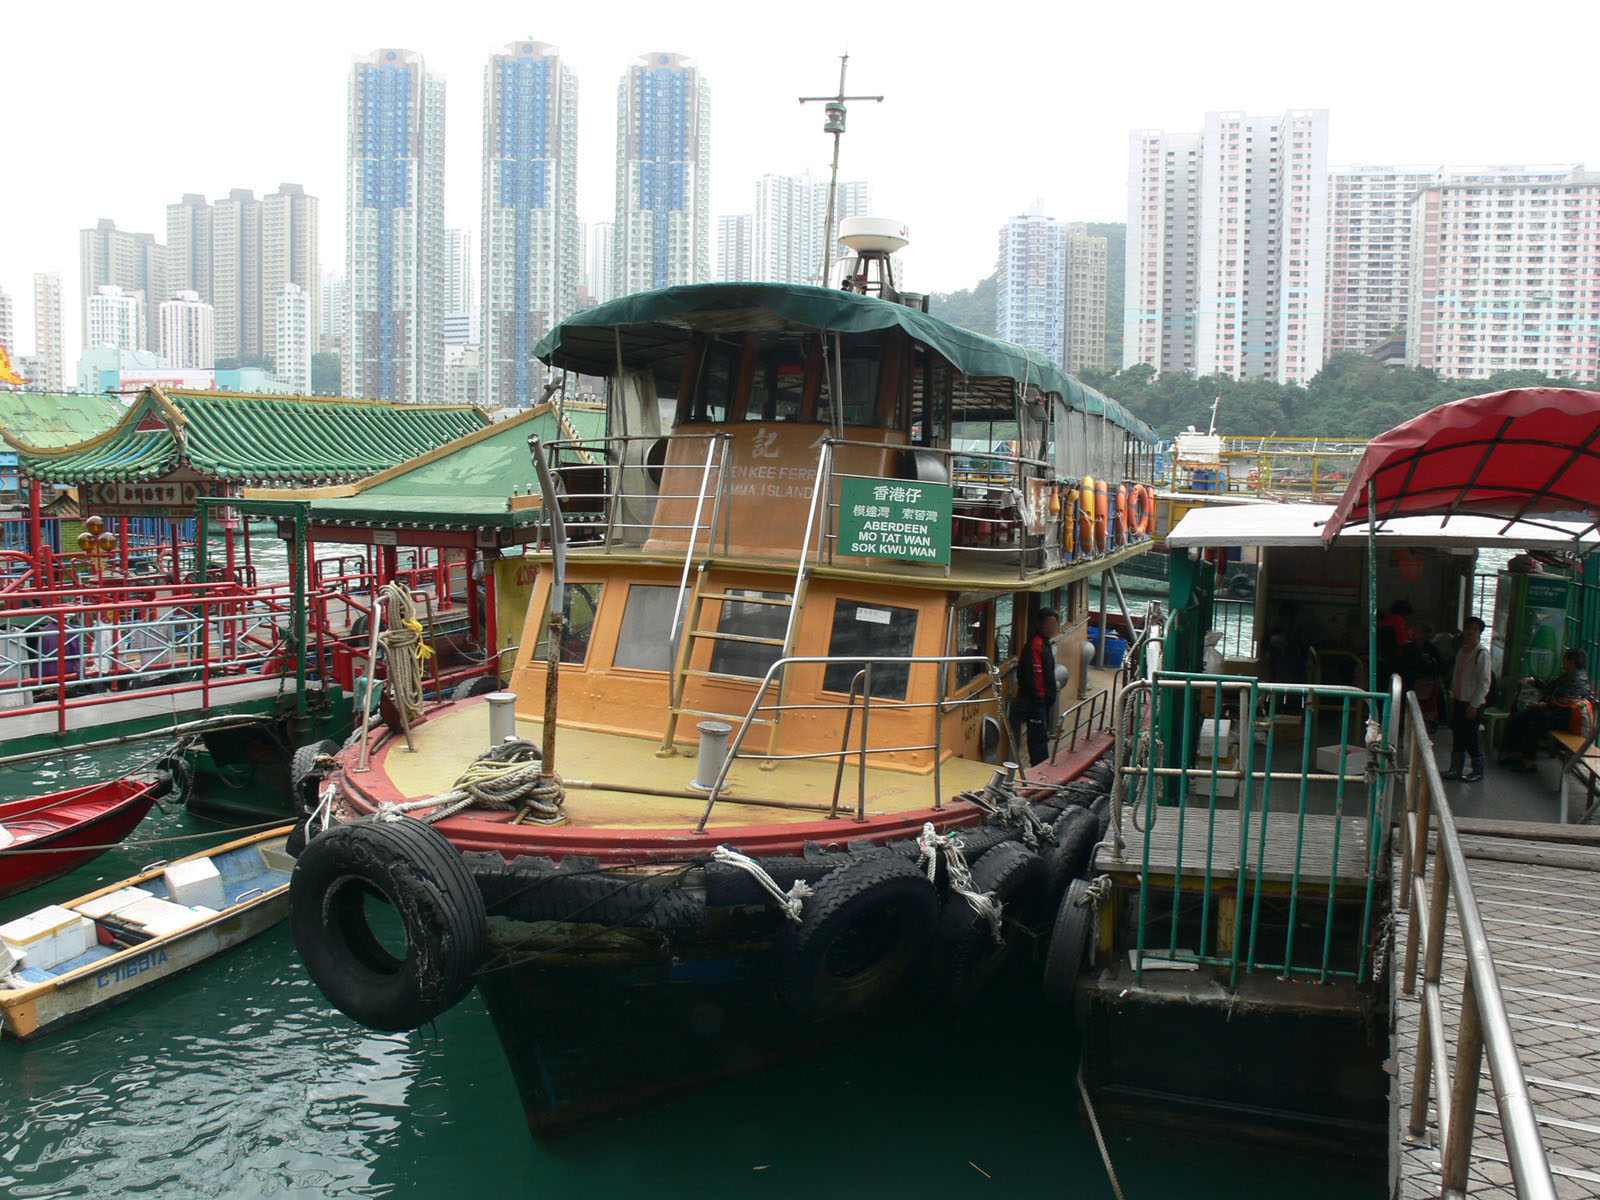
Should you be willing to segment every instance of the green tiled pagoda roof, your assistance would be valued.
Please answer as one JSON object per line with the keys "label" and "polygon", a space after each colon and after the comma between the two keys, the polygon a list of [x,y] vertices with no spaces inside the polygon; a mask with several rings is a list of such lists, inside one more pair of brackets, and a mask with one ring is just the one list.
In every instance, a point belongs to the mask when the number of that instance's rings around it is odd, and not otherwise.
{"label": "green tiled pagoda roof", "polygon": [[65,484],[150,480],[184,466],[204,476],[267,486],[351,480],[379,472],[487,425],[487,415],[477,407],[457,405],[398,405],[377,401],[166,390],[151,386],[113,428],[86,440],[52,449],[30,447],[19,454],[21,469],[38,479]]}
{"label": "green tiled pagoda roof", "polygon": [[568,406],[561,415],[553,404],[546,404],[460,438],[363,481],[335,489],[312,489],[300,492],[273,493],[273,498],[308,499],[312,524],[391,528],[401,523],[423,527],[469,529],[511,529],[538,524],[539,510],[508,511],[507,501],[515,491],[528,492],[537,486],[528,446],[531,435],[546,440],[599,438],[605,434],[605,412],[599,408]]}
{"label": "green tiled pagoda roof", "polygon": [[0,436],[6,444],[20,451],[68,446],[90,439],[115,425],[127,411],[117,398],[103,394],[68,394],[13,392],[0,392]]}

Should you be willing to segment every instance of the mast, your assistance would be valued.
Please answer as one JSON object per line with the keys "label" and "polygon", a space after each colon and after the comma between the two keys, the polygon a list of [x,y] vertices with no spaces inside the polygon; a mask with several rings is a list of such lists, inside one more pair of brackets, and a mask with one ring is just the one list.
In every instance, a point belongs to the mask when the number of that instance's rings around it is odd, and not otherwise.
{"label": "mast", "polygon": [[838,93],[834,96],[799,97],[799,103],[820,102],[825,104],[824,132],[833,135],[833,154],[823,239],[819,286],[827,287],[835,216],[841,136],[846,126],[846,101],[864,101],[883,102],[883,95],[846,96],[845,88],[848,54],[840,55],[841,64]]}

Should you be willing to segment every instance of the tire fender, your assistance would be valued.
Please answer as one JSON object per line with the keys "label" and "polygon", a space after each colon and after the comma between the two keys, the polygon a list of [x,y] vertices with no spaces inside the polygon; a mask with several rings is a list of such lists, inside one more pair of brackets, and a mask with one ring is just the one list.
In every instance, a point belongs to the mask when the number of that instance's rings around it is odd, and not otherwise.
{"label": "tire fender", "polygon": [[1002,941],[996,943],[989,921],[978,913],[966,896],[954,891],[946,898],[939,934],[943,982],[952,1000],[960,1004],[974,1003],[1003,967],[1012,950],[1018,922],[1025,925],[1037,920],[1048,899],[1045,861],[1017,841],[1002,842],[981,856],[972,867],[973,889],[980,893],[990,893],[1003,907]]}
{"label": "tire fender", "polygon": [[1056,837],[1055,843],[1047,847],[1042,855],[1046,870],[1050,897],[1055,898],[1060,896],[1071,880],[1082,875],[1097,838],[1096,833],[1097,827],[1094,815],[1088,808],[1073,806],[1063,811],[1052,827]]}
{"label": "tire fender", "polygon": [[897,855],[875,855],[841,865],[819,880],[804,906],[799,924],[784,918],[775,943],[778,992],[787,1005],[804,1018],[820,1020],[860,1010],[888,996],[922,958],[932,938],[938,918],[938,896],[932,884],[916,864]]}
{"label": "tire fender", "polygon": [[325,772],[317,767],[316,760],[325,755],[336,755],[340,749],[339,743],[327,738],[298,747],[293,753],[289,772],[294,805],[297,811],[304,815],[314,810],[318,802],[318,790]]}
{"label": "tire fender", "polygon": [[[433,826],[408,818],[395,821],[363,820],[335,826],[312,839],[298,857],[290,882],[290,917],[293,936],[310,977],[337,1009],[367,1027],[392,1033],[417,1028],[445,1012],[469,992],[486,949],[487,923],[482,897],[457,850]],[[390,952],[373,932],[365,906],[387,901],[406,936],[402,957]]]}
{"label": "tire fender", "polygon": [[1078,979],[1087,960],[1094,933],[1095,909],[1086,902],[1089,894],[1087,882],[1081,879],[1073,879],[1060,903],[1047,947],[1042,986],[1044,997],[1052,1003],[1065,1006],[1072,1002]]}

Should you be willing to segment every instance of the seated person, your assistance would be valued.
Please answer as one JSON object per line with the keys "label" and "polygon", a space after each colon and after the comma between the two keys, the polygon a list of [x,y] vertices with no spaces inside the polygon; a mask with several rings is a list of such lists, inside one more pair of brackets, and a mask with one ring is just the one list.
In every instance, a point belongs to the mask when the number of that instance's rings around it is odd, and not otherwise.
{"label": "seated person", "polygon": [[1438,669],[1424,656],[1419,661],[1416,678],[1410,689],[1415,692],[1429,735],[1434,733],[1443,715],[1443,692],[1440,686]]}
{"label": "seated person", "polygon": [[1521,683],[1538,687],[1544,698],[1524,707],[1510,717],[1506,727],[1501,764],[1525,772],[1533,772],[1539,743],[1547,732],[1562,728],[1570,719],[1570,711],[1561,703],[1591,700],[1590,682],[1586,671],[1587,661],[1584,651],[1575,648],[1565,651],[1562,673],[1544,682],[1528,676]]}

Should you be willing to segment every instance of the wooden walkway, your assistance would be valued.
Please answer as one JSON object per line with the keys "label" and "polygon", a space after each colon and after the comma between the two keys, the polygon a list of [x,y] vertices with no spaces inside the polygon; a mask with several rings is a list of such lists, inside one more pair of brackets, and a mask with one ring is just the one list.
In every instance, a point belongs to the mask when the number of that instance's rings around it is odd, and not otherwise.
{"label": "wooden walkway", "polygon": [[[1282,883],[1294,879],[1298,857],[1299,877],[1301,884],[1328,883],[1333,870],[1336,840],[1338,877],[1341,883],[1366,883],[1367,822],[1362,818],[1306,814],[1303,844],[1298,837],[1297,813],[1274,811],[1267,816],[1265,853],[1262,849],[1261,813],[1251,814],[1245,861],[1249,878],[1254,879],[1259,862],[1263,881]],[[1170,877],[1178,860],[1180,812],[1182,816],[1182,875],[1197,883],[1205,876],[1209,845],[1212,880],[1237,878],[1240,842],[1240,814],[1235,810],[1220,809],[1159,807],[1150,841],[1150,867],[1152,874]],[[1094,870],[1115,873],[1140,872],[1144,867],[1144,835],[1137,829],[1125,825],[1123,856],[1117,857],[1109,840],[1097,848]]]}
{"label": "wooden walkway", "polygon": [[[1560,1197],[1600,1197],[1600,846],[1569,845],[1464,835],[1462,841],[1509,1017]],[[1420,977],[1415,996],[1399,994],[1401,963],[1396,961],[1393,987],[1398,1118],[1398,1194],[1403,1200],[1440,1195],[1436,1096],[1426,1144],[1409,1144],[1404,1135],[1420,1027]],[[1469,1192],[1474,1197],[1515,1197],[1486,1061],[1480,1082]],[[1443,997],[1449,1047],[1454,1052],[1465,962],[1452,903],[1445,945]],[[1395,944],[1403,946],[1404,916]],[[1512,854],[1530,861],[1503,861]]]}

